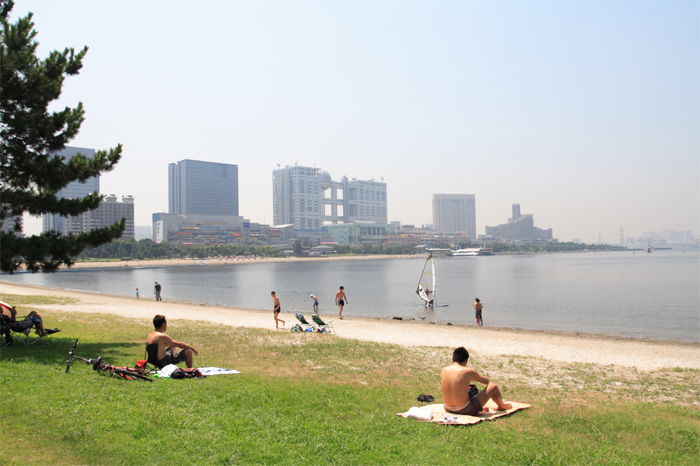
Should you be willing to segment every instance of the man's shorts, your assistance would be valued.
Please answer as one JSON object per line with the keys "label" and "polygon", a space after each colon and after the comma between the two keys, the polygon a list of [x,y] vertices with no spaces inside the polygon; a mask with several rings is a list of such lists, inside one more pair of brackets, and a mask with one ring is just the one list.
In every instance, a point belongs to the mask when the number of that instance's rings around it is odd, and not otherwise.
{"label": "man's shorts", "polygon": [[472,397],[469,401],[467,405],[461,409],[457,410],[451,410],[445,405],[445,410],[450,413],[474,416],[478,413],[483,409],[481,402],[475,397]]}
{"label": "man's shorts", "polygon": [[163,359],[159,360],[157,364],[160,369],[170,364],[174,364],[176,365],[186,360],[186,350],[181,351],[174,356],[173,351],[170,347],[165,350],[166,355]]}
{"label": "man's shorts", "polygon": [[481,310],[478,310],[475,312],[476,318],[482,318],[482,312]]}
{"label": "man's shorts", "polygon": [[35,323],[41,322],[41,320],[37,318],[38,319],[36,319],[32,317],[28,316],[23,319],[25,320],[15,322],[13,326],[15,329],[24,330],[25,330],[32,327]]}
{"label": "man's shorts", "polygon": [[344,306],[345,302],[344,304],[344,300],[339,300],[338,303],[339,306]]}

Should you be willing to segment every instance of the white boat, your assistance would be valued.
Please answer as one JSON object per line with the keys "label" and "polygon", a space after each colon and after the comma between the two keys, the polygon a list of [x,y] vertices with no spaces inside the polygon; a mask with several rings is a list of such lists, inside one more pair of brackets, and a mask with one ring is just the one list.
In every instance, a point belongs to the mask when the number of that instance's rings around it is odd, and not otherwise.
{"label": "white boat", "polygon": [[464,249],[462,250],[454,251],[451,255],[451,256],[456,257],[474,257],[479,255],[480,254],[476,251]]}
{"label": "white boat", "polygon": [[467,248],[463,249],[452,251],[449,255],[453,257],[473,257],[478,256],[493,255],[493,248]]}
{"label": "white boat", "polygon": [[426,260],[417,287],[416,292],[424,303],[425,307],[445,307],[448,305],[438,305],[436,299],[436,281],[435,266],[432,252]]}

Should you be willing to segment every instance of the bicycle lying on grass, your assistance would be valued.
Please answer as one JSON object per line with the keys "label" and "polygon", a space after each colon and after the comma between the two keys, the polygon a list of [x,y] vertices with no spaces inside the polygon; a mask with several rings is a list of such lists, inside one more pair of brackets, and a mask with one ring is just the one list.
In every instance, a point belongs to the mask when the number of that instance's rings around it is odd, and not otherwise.
{"label": "bicycle lying on grass", "polygon": [[96,359],[90,359],[75,355],[74,352],[78,345],[78,341],[77,338],[69,353],[69,357],[67,361],[66,373],[68,373],[71,367],[71,363],[76,359],[84,362],[87,364],[92,366],[95,371],[108,373],[112,376],[119,377],[129,380],[140,380],[152,382],[153,380],[138,369],[115,366],[104,363],[103,359],[101,356]]}

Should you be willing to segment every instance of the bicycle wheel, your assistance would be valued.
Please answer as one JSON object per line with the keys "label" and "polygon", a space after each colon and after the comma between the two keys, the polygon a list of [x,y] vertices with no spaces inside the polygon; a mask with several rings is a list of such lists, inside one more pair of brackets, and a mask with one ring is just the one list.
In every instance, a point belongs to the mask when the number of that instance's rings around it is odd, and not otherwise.
{"label": "bicycle wheel", "polygon": [[120,376],[125,378],[129,378],[132,380],[139,380],[152,382],[154,380],[137,372],[130,371],[123,369],[115,368],[114,373]]}

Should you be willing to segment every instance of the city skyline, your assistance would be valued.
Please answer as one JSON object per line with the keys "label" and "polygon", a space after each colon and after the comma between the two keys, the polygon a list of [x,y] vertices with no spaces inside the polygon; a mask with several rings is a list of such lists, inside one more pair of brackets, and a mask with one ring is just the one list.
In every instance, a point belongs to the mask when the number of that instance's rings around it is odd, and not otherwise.
{"label": "city skyline", "polygon": [[[419,225],[431,223],[431,194],[473,192],[478,199],[477,234],[509,217],[510,205],[519,201],[562,241],[580,238],[585,242],[617,242],[621,225],[628,237],[640,237],[647,231],[671,230],[700,232],[700,136],[699,4],[695,2],[403,2],[201,2],[186,11],[146,2],[135,11],[117,2],[54,2],[29,0],[16,4],[10,20],[34,11],[40,58],[57,48],[90,46],[79,76],[67,79],[57,109],[83,102],[87,118],[72,146],[103,149],[124,143],[124,156],[113,172],[101,175],[101,192],[133,194],[136,204],[136,226],[149,225],[152,213],[168,211],[166,166],[174,160],[197,159],[239,165],[239,213],[255,222],[272,224],[272,185],[269,173],[279,164],[323,167],[331,173],[360,173],[363,179],[383,177],[388,187],[388,220]],[[41,220],[32,219],[25,222],[27,234],[40,231]],[[180,66],[184,56],[198,57],[186,67]],[[184,36],[182,30],[199,31]]]}

